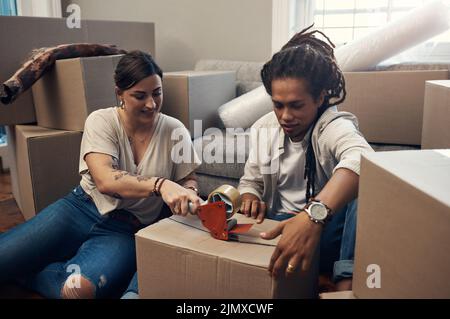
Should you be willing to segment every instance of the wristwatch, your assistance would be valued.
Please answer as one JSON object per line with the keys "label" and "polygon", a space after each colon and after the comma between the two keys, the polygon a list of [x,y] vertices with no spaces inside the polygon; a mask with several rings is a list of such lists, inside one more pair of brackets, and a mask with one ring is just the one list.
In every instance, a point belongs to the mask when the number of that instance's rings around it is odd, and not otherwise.
{"label": "wristwatch", "polygon": [[331,219],[331,209],[326,205],[319,200],[315,199],[311,199],[306,205],[303,209],[308,215],[311,221],[322,224],[323,225]]}

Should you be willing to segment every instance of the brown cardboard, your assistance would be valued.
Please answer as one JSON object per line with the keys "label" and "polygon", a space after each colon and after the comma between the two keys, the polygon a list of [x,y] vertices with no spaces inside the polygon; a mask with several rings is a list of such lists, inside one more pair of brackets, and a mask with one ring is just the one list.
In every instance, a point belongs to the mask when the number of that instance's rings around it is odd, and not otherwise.
{"label": "brown cardboard", "polygon": [[356,299],[352,291],[339,291],[335,292],[329,292],[320,294],[320,299]]}
{"label": "brown cardboard", "polygon": [[450,81],[427,81],[425,91],[424,110],[422,134],[422,149],[437,149],[450,148]]}
{"label": "brown cardboard", "polygon": [[359,72],[344,72],[347,94],[345,101],[339,106],[339,110],[351,112],[357,116],[360,130],[369,142],[378,143],[420,145],[421,138],[425,85],[426,80],[437,80],[448,79],[448,70],[438,70],[434,71],[393,71]]}
{"label": "brown cardboard", "polygon": [[22,213],[27,220],[33,217],[37,213],[55,201],[64,196],[72,189],[79,184],[80,178],[78,172],[79,156],[82,133],[80,132],[63,131],[46,129],[36,126],[29,126],[19,125],[15,127],[16,143],[16,152],[18,179],[18,186]]}
{"label": "brown cardboard", "polygon": [[418,150],[414,151],[380,152],[362,156],[359,188],[358,213],[354,270],[353,291],[357,298],[450,298],[450,256],[448,252],[450,243],[450,151]]}
{"label": "brown cardboard", "polygon": [[[170,72],[164,73],[164,96],[162,112],[178,119],[189,129],[193,138],[201,136],[204,130],[212,127],[217,128],[222,126],[219,120],[217,110],[220,106],[236,97],[236,76],[234,71],[181,71],[179,72]],[[202,120],[202,130],[194,131],[194,120]]]}
{"label": "brown cardboard", "polygon": [[33,85],[32,89],[38,125],[42,127],[57,129],[77,131],[83,131],[86,118],[90,113],[98,109],[117,105],[114,80],[114,70],[122,55],[114,55],[112,56],[91,57],[60,60],[56,61],[54,68],[46,74]]}
{"label": "brown cardboard", "polygon": [[15,127],[11,125],[5,127],[7,136],[7,150],[9,157],[9,170],[11,178],[11,183],[12,193],[19,208],[22,212],[22,203],[20,195],[18,177],[17,165],[16,148],[16,144],[17,146],[16,140]]}
{"label": "brown cardboard", "polygon": [[[317,257],[312,264],[311,270],[305,275],[296,274],[290,279],[282,278],[276,281],[268,275],[267,268],[275,246],[228,241],[222,241],[215,239],[206,231],[189,226],[172,219],[166,219],[140,230],[136,235],[137,260],[139,293],[141,298],[205,298],[209,299],[222,298],[313,298],[317,296],[318,273]],[[276,226],[278,222],[269,220],[265,220],[263,224],[253,226],[253,234],[247,235],[255,237],[261,231],[266,231]],[[234,214],[239,223],[252,223],[255,221],[238,214]],[[186,218],[197,219],[195,215]]]}
{"label": "brown cardboard", "polygon": [[[111,21],[81,20],[81,28],[68,29],[65,18],[52,18],[13,16],[0,16],[0,39],[9,39],[13,45],[2,45],[0,64],[0,84],[12,76],[19,68],[33,49],[44,47],[51,47],[66,43],[89,43],[114,44],[121,48],[129,50],[139,49],[154,55],[155,51],[154,23]],[[31,90],[27,90],[13,104],[4,106],[0,103],[0,125],[34,123],[36,119]]]}

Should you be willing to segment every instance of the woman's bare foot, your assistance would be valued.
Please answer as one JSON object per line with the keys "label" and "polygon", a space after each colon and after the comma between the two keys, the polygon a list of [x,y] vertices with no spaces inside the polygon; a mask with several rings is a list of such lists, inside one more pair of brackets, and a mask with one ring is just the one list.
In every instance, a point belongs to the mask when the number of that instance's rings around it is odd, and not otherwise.
{"label": "woman's bare foot", "polygon": [[335,286],[335,289],[338,291],[348,291],[352,290],[352,278],[346,278],[348,279],[343,279],[337,282]]}

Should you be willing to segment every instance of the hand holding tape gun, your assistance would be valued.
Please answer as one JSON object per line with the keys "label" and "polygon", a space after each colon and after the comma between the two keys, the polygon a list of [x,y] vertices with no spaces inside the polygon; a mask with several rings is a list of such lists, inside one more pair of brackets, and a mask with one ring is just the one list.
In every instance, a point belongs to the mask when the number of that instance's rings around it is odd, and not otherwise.
{"label": "hand holding tape gun", "polygon": [[252,224],[237,224],[237,220],[231,217],[241,209],[241,197],[239,191],[235,188],[229,185],[222,185],[210,193],[207,200],[196,207],[194,203],[189,202],[189,211],[194,214],[197,213],[204,227],[208,229],[213,237],[217,239],[224,240],[232,239],[235,235],[247,232],[252,226]]}

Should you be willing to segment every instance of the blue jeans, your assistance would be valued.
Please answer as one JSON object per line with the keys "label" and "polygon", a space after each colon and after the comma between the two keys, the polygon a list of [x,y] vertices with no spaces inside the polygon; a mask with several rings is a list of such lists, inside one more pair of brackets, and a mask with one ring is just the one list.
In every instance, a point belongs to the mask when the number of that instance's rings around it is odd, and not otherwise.
{"label": "blue jeans", "polygon": [[139,299],[138,291],[138,287],[137,272],[136,272],[133,277],[129,284],[128,288],[126,289],[124,295],[120,298],[123,299]]}
{"label": "blue jeans", "polygon": [[0,283],[13,280],[18,281],[48,298],[61,298],[62,288],[67,278],[73,273],[79,274],[90,282],[95,288],[95,298],[108,298],[119,297],[125,289],[136,270],[135,243],[134,235],[136,231],[145,226],[130,222],[122,217],[131,216],[128,212],[116,210],[122,218],[118,218],[113,214],[101,215],[93,202],[79,185],[70,193],[63,198],[50,205],[30,220],[0,235]]}
{"label": "blue jeans", "polygon": [[[357,200],[355,199],[334,215],[330,222],[326,224],[321,236],[320,247],[320,273],[328,273],[333,275],[333,281],[336,282],[343,279],[353,277],[353,272],[354,256],[356,233]],[[272,219],[281,221],[296,216],[292,214],[279,214],[269,217]]]}

